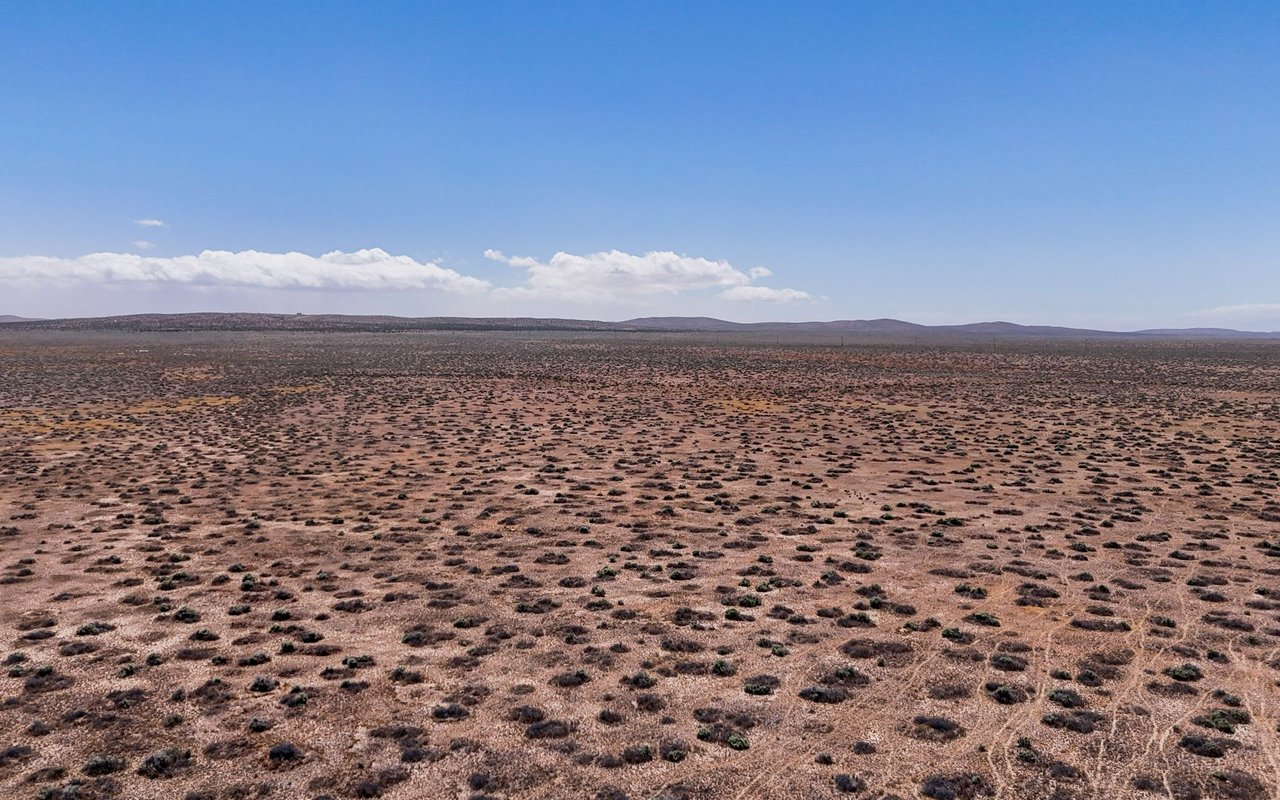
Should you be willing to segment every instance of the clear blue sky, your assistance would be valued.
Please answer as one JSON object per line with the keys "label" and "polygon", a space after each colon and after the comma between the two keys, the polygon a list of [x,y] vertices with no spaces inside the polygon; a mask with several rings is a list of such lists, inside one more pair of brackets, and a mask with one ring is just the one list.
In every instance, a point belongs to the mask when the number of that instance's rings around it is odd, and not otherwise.
{"label": "clear blue sky", "polygon": [[47,316],[144,311],[252,310],[563,315],[612,319],[649,314],[708,314],[742,320],[898,317],[927,322],[999,319],[1118,328],[1197,325],[1280,329],[1280,3],[1064,2],[554,3],[10,3],[0,39],[0,313]]}

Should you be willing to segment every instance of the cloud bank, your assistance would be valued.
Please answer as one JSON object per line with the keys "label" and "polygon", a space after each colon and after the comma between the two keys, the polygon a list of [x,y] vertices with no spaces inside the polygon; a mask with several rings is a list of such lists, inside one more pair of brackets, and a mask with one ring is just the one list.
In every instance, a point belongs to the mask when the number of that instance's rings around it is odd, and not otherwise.
{"label": "cloud bank", "polygon": [[356,291],[368,294],[414,290],[477,299],[482,304],[469,306],[479,311],[489,302],[530,313],[560,304],[644,304],[680,296],[692,299],[766,304],[806,302],[815,299],[805,291],[761,285],[773,272],[761,266],[742,271],[727,261],[692,257],[667,251],[635,255],[616,250],[577,255],[559,251],[546,262],[530,257],[511,257],[493,249],[484,252],[486,258],[513,267],[510,279],[493,282],[446,267],[435,261],[424,262],[376,248],[348,252],[334,251],[317,256],[296,252],[206,250],[195,255],[163,257],[144,254],[156,245],[141,239],[134,243],[137,253],[97,252],[74,258],[42,256],[0,257],[0,285],[50,290],[62,287],[189,287],[198,289]]}
{"label": "cloud bank", "polygon": [[28,285],[121,284],[163,283],[180,285],[275,289],[352,290],[428,290],[464,294],[478,294],[490,290],[490,283],[429,262],[424,264],[406,256],[395,256],[375,247],[348,253],[333,251],[317,257],[298,252],[268,253],[250,250],[238,252],[206,250],[194,256],[154,257],[133,254],[101,252],[70,259],[40,256],[0,258],[0,281]]}
{"label": "cloud bank", "polygon": [[506,298],[553,299],[587,302],[616,302],[656,295],[678,293],[724,287],[719,296],[727,300],[785,302],[813,299],[807,293],[792,289],[774,289],[752,285],[754,281],[772,274],[769,270],[759,267],[743,272],[724,260],[713,261],[664,251],[635,255],[616,250],[580,255],[558,252],[545,262],[529,257],[513,257],[496,250],[485,250],[484,257],[527,271],[524,283],[517,287],[495,289],[495,296]]}

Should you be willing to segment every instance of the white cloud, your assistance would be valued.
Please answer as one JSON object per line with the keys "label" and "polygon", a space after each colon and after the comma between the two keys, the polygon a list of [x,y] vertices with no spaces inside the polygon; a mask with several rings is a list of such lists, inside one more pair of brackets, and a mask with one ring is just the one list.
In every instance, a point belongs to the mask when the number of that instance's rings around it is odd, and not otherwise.
{"label": "white cloud", "polygon": [[720,293],[720,297],[731,300],[751,302],[755,301],[774,302],[785,302],[808,301],[814,299],[807,292],[786,288],[781,289],[759,286],[737,286],[725,290]]}
{"label": "white cloud", "polygon": [[486,250],[484,257],[527,270],[526,281],[518,287],[495,289],[494,296],[516,298],[529,297],[587,301],[626,301],[653,295],[668,294],[717,288],[758,290],[734,296],[726,292],[721,295],[733,299],[807,299],[809,295],[793,290],[775,290],[750,285],[755,280],[773,273],[760,266],[745,273],[724,260],[715,261],[663,251],[635,255],[616,250],[580,255],[558,252],[545,263],[529,257],[511,257],[495,250]]}
{"label": "white cloud", "polygon": [[151,218],[134,219],[135,224],[143,227],[166,228],[168,227],[167,223],[163,220]]}
{"label": "white cloud", "polygon": [[422,262],[376,248],[347,252],[336,251],[317,256],[298,252],[273,253],[250,250],[238,252],[208,250],[192,255],[161,257],[144,254],[156,245],[144,239],[134,241],[135,253],[98,252],[72,258],[41,256],[0,257],[0,285],[46,289],[81,286],[176,286],[237,289],[391,291],[424,290],[502,301],[546,300],[573,303],[631,303],[678,295],[741,302],[778,303],[812,301],[811,294],[796,289],[762,286],[757,282],[773,274],[762,266],[743,271],[726,261],[692,257],[667,251],[634,255],[616,250],[580,255],[558,252],[545,262],[529,257],[510,257],[496,250],[485,250],[484,257],[512,266],[520,277],[509,286],[496,288],[489,281],[463,274],[433,261]]}
{"label": "white cloud", "polygon": [[395,256],[376,248],[347,253],[335,251],[317,257],[297,252],[284,253],[204,251],[196,255],[163,258],[121,253],[95,253],[71,259],[39,256],[0,257],[0,282],[37,285],[161,283],[165,284],[279,289],[428,290],[465,294],[484,293],[491,284],[430,262],[423,263],[406,256]]}
{"label": "white cloud", "polygon": [[502,262],[514,267],[531,268],[538,266],[538,262],[535,259],[527,257],[509,257],[500,251],[492,249],[486,249],[483,256],[487,259]]}
{"label": "white cloud", "polygon": [[1193,312],[1193,316],[1208,317],[1237,318],[1259,318],[1272,316],[1280,314],[1280,302],[1274,303],[1254,303],[1220,306]]}

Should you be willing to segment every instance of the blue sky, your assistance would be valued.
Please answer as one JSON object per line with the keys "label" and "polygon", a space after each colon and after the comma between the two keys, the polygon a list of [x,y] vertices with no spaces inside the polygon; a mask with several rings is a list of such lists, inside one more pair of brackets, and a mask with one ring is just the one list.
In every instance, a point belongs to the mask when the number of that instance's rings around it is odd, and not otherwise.
{"label": "blue sky", "polygon": [[0,313],[42,316],[193,310],[566,316],[617,319],[653,314],[706,314],[740,320],[896,317],[931,323],[996,319],[1116,328],[1204,325],[1280,330],[1280,5],[1269,3],[897,3],[49,3],[10,6],[0,40]]}

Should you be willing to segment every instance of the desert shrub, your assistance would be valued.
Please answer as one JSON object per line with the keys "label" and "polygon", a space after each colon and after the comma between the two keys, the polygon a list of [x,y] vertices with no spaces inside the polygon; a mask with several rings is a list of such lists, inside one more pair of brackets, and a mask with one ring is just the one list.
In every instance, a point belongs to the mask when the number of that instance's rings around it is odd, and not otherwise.
{"label": "desert shrub", "polygon": [[[106,755],[95,755],[88,758],[82,769],[85,775],[96,776],[109,774],[123,770],[127,764],[122,758]],[[0,755],[0,764],[5,760]]]}
{"label": "desert shrub", "polygon": [[1048,693],[1048,699],[1058,705],[1069,709],[1082,708],[1086,706],[1087,702],[1076,692],[1070,689],[1062,688],[1055,688]]}
{"label": "desert shrub", "polygon": [[925,779],[920,788],[921,795],[932,800],[972,800],[979,797],[991,796],[995,794],[994,788],[983,776],[973,773],[952,775],[934,775]]}
{"label": "desert shrub", "polygon": [[174,612],[173,617],[176,621],[189,624],[199,622],[202,617],[197,610],[184,606]]}
{"label": "desert shrub", "polygon": [[642,744],[640,745],[634,745],[624,748],[620,755],[622,759],[625,763],[635,765],[650,762],[653,758],[653,749],[648,745]]}
{"label": "desert shrub", "polygon": [[684,760],[688,752],[688,747],[684,742],[678,741],[664,742],[659,748],[659,752],[662,759],[672,763],[677,763]]}
{"label": "desert shrub", "polygon": [[990,656],[989,661],[992,667],[998,670],[1009,672],[1025,670],[1028,662],[1024,658],[1006,653],[995,653]]}
{"label": "desert shrub", "polygon": [[908,734],[916,738],[928,741],[941,742],[951,741],[964,735],[966,730],[958,723],[944,717],[925,715],[918,715],[912,719],[907,730]]}
{"label": "desert shrub", "polygon": [[1096,730],[1099,723],[1104,719],[1103,715],[1095,712],[1083,710],[1075,710],[1068,713],[1060,712],[1055,712],[1047,714],[1042,717],[1042,724],[1052,728],[1069,730],[1077,733],[1088,734],[1092,733]]}
{"label": "desert shrub", "polygon": [[542,720],[526,726],[525,737],[532,739],[555,739],[564,738],[570,735],[572,731],[572,727],[569,723],[558,720]]}
{"label": "desert shrub", "polygon": [[1216,708],[1211,710],[1206,714],[1198,715],[1192,719],[1193,724],[1203,727],[1210,728],[1228,734],[1234,733],[1236,726],[1251,723],[1251,716],[1247,710],[1236,708]]}
{"label": "desert shrub", "polygon": [[1179,746],[1187,751],[1199,756],[1211,758],[1220,758],[1225,756],[1227,749],[1225,740],[1209,738],[1192,734],[1185,734],[1180,739]]}
{"label": "desert shrub", "polygon": [[545,712],[539,708],[525,705],[513,708],[508,711],[507,718],[512,721],[527,724],[539,722],[545,719]]}
{"label": "desert shrub", "polygon": [[1185,682],[1192,682],[1197,681],[1203,678],[1203,672],[1197,665],[1189,663],[1185,663],[1178,666],[1167,668],[1162,673],[1175,680]]}
{"label": "desert shrub", "polygon": [[1026,702],[1028,698],[1028,692],[1021,687],[992,681],[985,684],[983,688],[990,698],[1003,705],[1011,705]]}
{"label": "desert shrub", "polygon": [[798,693],[801,698],[812,702],[824,704],[837,704],[843,702],[849,698],[849,692],[846,688],[838,686],[810,686],[803,689]]}
{"label": "desert shrub", "polygon": [[171,748],[147,755],[137,770],[138,775],[152,779],[168,778],[191,764],[191,751],[177,748]]}
{"label": "desert shrub", "polygon": [[402,666],[398,666],[393,669],[389,675],[390,680],[394,683],[405,685],[418,684],[424,682],[424,676],[420,671],[412,670],[406,668]]}
{"label": "desert shrub", "polygon": [[632,675],[621,678],[619,682],[623,685],[633,689],[643,689],[650,688],[656,685],[659,680],[643,670]]}
{"label": "desert shrub", "polygon": [[860,778],[856,776],[848,774],[838,774],[833,777],[834,786],[837,792],[844,793],[857,793],[862,791],[866,787],[866,783]]}
{"label": "desert shrub", "polygon": [[753,695],[770,695],[779,687],[781,683],[780,679],[775,676],[767,674],[762,674],[747,678],[744,682],[744,692]]}
{"label": "desert shrub", "polygon": [[572,672],[559,674],[553,677],[550,681],[551,685],[561,688],[574,688],[583,685],[591,680],[590,676],[583,670],[579,669]]}
{"label": "desert shrub", "polygon": [[282,763],[302,760],[304,756],[303,752],[293,744],[289,742],[281,742],[271,747],[268,753],[268,759],[273,763]]}
{"label": "desert shrub", "polygon": [[964,620],[971,623],[989,627],[1000,627],[1002,622],[993,614],[989,612],[981,611],[966,616]]}

